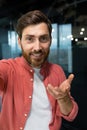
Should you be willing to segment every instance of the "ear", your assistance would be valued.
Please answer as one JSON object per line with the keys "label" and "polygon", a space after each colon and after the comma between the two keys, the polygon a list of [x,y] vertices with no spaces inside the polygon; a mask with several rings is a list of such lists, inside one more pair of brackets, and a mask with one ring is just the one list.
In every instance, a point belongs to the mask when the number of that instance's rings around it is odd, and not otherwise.
{"label": "ear", "polygon": [[21,40],[19,36],[18,39],[18,44],[21,48]]}
{"label": "ear", "polygon": [[51,35],[50,42],[50,47],[52,42],[52,37]]}

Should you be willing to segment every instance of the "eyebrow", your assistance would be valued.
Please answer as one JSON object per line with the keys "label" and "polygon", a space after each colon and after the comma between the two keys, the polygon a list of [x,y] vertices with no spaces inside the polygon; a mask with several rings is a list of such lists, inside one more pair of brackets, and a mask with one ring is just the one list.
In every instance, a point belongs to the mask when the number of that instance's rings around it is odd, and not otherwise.
{"label": "eyebrow", "polygon": [[[30,34],[26,34],[23,36],[28,36],[35,37],[35,35]],[[39,35],[42,36],[49,36],[49,34],[41,34],[43,35]]]}
{"label": "eyebrow", "polygon": [[29,34],[31,35],[28,34],[26,34],[22,36],[29,36],[35,37],[34,36],[34,35]]}

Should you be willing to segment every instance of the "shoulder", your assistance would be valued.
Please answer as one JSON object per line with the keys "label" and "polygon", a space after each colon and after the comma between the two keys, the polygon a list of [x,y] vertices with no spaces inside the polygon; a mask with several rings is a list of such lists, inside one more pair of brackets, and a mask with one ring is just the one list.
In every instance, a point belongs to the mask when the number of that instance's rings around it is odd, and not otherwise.
{"label": "shoulder", "polygon": [[48,63],[48,67],[51,71],[60,72],[64,72],[63,68],[61,68],[63,67],[58,64],[50,63]]}
{"label": "shoulder", "polygon": [[19,61],[20,63],[20,57],[15,58],[3,59],[0,60],[0,67],[1,65],[6,66],[11,66],[18,63]]}
{"label": "shoulder", "polygon": [[15,58],[3,59],[0,60],[0,63],[8,63],[15,62],[21,59],[19,58],[21,57],[16,57],[18,58]]}
{"label": "shoulder", "polygon": [[53,73],[59,77],[63,77],[64,80],[66,78],[65,73],[62,67],[63,66],[58,65],[60,64],[49,63],[49,67],[50,65],[49,70],[53,75]]}
{"label": "shoulder", "polygon": [[46,69],[48,73],[52,80],[53,78],[56,83],[58,81],[59,84],[65,80],[66,78],[66,77],[65,73],[63,69],[60,65],[52,63],[47,63],[48,65],[47,64],[47,69]]}

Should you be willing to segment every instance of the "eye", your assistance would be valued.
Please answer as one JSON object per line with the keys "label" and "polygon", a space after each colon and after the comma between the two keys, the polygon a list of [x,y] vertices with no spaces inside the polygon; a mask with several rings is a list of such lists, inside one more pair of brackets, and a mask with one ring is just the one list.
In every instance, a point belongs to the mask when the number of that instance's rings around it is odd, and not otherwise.
{"label": "eye", "polygon": [[40,42],[45,43],[49,41],[50,39],[50,37],[48,36],[42,36],[39,38]]}
{"label": "eye", "polygon": [[34,42],[34,38],[32,37],[26,37],[26,40],[30,43]]}

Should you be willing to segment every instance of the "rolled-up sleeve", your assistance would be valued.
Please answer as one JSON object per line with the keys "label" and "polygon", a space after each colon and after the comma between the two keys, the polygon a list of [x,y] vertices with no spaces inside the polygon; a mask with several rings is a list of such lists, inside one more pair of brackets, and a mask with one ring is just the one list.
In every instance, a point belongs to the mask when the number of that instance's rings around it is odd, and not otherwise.
{"label": "rolled-up sleeve", "polygon": [[62,117],[68,121],[73,121],[76,117],[78,113],[78,107],[77,103],[73,100],[72,99],[73,107],[70,113],[69,112],[69,116],[68,114],[67,116],[62,114],[58,105],[56,113],[57,115]]}

